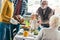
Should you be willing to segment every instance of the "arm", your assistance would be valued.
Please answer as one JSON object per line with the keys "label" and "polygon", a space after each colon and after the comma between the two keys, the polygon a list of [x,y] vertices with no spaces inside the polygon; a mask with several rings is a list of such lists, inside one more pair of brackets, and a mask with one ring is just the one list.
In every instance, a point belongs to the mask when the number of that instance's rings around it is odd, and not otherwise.
{"label": "arm", "polygon": [[54,12],[53,9],[49,15],[49,19],[53,14],[54,16]]}
{"label": "arm", "polygon": [[38,16],[38,20],[40,20],[42,22],[39,10],[41,9],[39,7],[37,11],[38,12],[36,12]]}
{"label": "arm", "polygon": [[[48,17],[50,19],[51,16],[54,15],[54,11],[52,9],[51,12]],[[49,24],[49,20],[44,23]]]}
{"label": "arm", "polygon": [[19,16],[21,15],[15,15],[14,18],[16,20],[20,23],[23,23],[24,19]]}
{"label": "arm", "polygon": [[2,14],[5,18],[8,18],[6,14],[7,13],[8,3],[6,1],[3,7]]}
{"label": "arm", "polygon": [[[2,16],[8,20],[9,19],[11,19],[12,15],[12,11],[10,7],[9,6],[13,7],[9,4],[12,4],[8,1],[6,1],[3,8],[2,12]],[[9,13],[10,15],[10,16],[6,14]],[[9,12],[10,10],[10,14]]]}
{"label": "arm", "polygon": [[8,5],[6,1],[3,7],[2,14],[1,14],[4,20],[8,21],[8,19],[6,17],[6,13]]}

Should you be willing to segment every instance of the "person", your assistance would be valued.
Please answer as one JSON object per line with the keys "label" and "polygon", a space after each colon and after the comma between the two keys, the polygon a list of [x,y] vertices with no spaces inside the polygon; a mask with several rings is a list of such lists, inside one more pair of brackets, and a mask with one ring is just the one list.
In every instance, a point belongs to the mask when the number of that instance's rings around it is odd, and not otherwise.
{"label": "person", "polygon": [[58,29],[59,27],[59,20],[60,20],[58,16],[54,15],[50,18],[49,23],[50,27],[48,28],[43,28],[38,35],[39,36],[35,39],[40,40],[60,40],[60,33]]}
{"label": "person", "polygon": [[0,27],[0,40],[10,40],[11,35],[11,31],[10,20],[12,18],[14,9],[13,3],[9,0],[4,0],[3,7],[2,5],[2,10],[1,17],[2,19]]}
{"label": "person", "polygon": [[[14,14],[12,20],[15,21],[11,23],[11,34],[12,40],[13,40],[14,36],[17,34],[20,29],[20,24],[22,24],[24,20],[25,19],[21,17],[21,12],[22,4],[22,0],[10,0],[13,1],[14,5]],[[14,29],[16,29],[15,32],[14,31],[13,33]]]}
{"label": "person", "polygon": [[[16,17],[15,19],[14,17],[10,20],[11,24],[11,36],[12,40],[13,40],[14,36],[17,34],[20,29],[20,23],[21,25],[24,21],[24,18],[20,15],[15,15]],[[18,16],[18,17],[17,18],[17,16]],[[19,20],[19,18],[20,18],[20,19]]]}
{"label": "person", "polygon": [[38,28],[37,21],[37,15],[35,14],[31,14],[30,24],[31,30],[36,30]]}
{"label": "person", "polygon": [[38,8],[37,13],[39,18],[41,18],[41,23],[42,21],[41,25],[45,27],[49,27],[49,19],[54,13],[52,9],[48,6],[48,1],[46,0],[42,0],[41,3],[41,7]]}

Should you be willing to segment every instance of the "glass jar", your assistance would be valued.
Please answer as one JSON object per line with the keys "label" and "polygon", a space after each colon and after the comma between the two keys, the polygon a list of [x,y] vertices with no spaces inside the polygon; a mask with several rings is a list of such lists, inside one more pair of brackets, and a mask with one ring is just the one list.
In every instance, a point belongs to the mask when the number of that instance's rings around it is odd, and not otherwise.
{"label": "glass jar", "polygon": [[24,37],[28,37],[29,36],[29,32],[28,31],[24,31],[23,35]]}

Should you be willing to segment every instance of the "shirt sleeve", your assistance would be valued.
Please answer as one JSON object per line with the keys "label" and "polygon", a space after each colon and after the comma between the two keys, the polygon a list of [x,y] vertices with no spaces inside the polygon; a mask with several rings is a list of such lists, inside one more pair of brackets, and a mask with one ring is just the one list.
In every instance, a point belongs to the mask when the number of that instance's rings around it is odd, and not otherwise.
{"label": "shirt sleeve", "polygon": [[1,14],[3,18],[4,16],[4,18],[7,22],[8,20],[6,13],[8,6],[7,2],[6,1],[3,7],[2,14]]}
{"label": "shirt sleeve", "polygon": [[36,12],[38,16],[38,19],[39,17],[41,21],[41,17],[39,12],[40,8],[41,7],[39,7]]}
{"label": "shirt sleeve", "polygon": [[54,16],[54,12],[53,9],[49,15],[49,19],[53,14]]}
{"label": "shirt sleeve", "polygon": [[11,16],[8,16],[6,15],[8,10],[9,8],[10,10],[9,6],[10,6],[8,2],[10,1],[6,1],[3,7],[2,14],[2,15],[6,20],[11,19],[12,13],[12,11],[9,12],[11,12]]}

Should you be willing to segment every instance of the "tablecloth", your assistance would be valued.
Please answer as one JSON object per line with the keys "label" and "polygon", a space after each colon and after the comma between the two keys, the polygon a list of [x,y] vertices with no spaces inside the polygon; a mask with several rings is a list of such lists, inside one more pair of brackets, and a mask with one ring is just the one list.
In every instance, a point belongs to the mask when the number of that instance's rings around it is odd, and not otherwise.
{"label": "tablecloth", "polygon": [[13,40],[35,40],[35,38],[33,37],[25,37],[22,35],[16,35]]}

